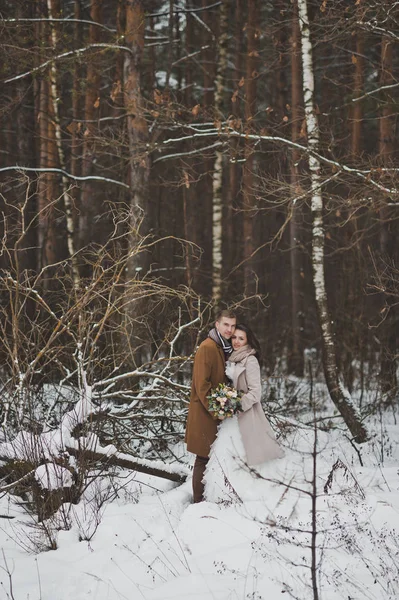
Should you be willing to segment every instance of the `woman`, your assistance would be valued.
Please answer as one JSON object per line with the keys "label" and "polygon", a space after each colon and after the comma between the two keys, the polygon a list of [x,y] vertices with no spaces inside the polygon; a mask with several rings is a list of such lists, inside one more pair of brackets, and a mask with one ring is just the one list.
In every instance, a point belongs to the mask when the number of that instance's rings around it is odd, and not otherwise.
{"label": "woman", "polygon": [[270,460],[284,456],[284,452],[276,441],[274,434],[261,406],[260,348],[257,340],[250,328],[240,323],[235,329],[232,339],[233,351],[226,365],[226,374],[235,388],[243,392],[241,400],[243,412],[239,413],[237,417],[223,420],[219,427],[218,436],[211,449],[210,458],[204,478],[205,484],[205,499],[212,501],[232,500],[235,495],[241,496],[240,490],[245,492],[252,478],[246,466],[254,467],[258,472],[260,467]]}

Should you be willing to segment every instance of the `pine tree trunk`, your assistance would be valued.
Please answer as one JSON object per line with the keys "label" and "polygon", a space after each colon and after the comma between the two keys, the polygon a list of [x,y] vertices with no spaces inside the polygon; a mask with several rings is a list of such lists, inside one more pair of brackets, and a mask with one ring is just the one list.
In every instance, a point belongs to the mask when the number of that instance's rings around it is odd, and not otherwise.
{"label": "pine tree trunk", "polygon": [[[243,260],[243,224],[242,214],[237,211],[241,206],[242,200],[240,187],[241,173],[240,163],[238,161],[240,150],[240,141],[237,137],[233,137],[230,142],[230,154],[229,179],[227,209],[227,248],[226,257],[228,260],[227,273]],[[243,4],[242,0],[236,0],[235,6],[234,23],[234,91],[232,96],[231,109],[231,113],[236,123],[236,129],[241,128],[241,103],[240,94],[242,90],[241,84],[243,73],[243,29],[242,25],[243,19]]]}
{"label": "pine tree trunk", "polygon": [[[323,202],[320,185],[321,181],[321,163],[314,155],[309,154],[309,166],[311,191],[312,233],[312,260],[314,288],[322,337],[323,361],[325,377],[330,396],[335,405],[343,418],[355,441],[359,443],[367,441],[367,433],[349,396],[345,391],[339,381],[337,367],[335,346],[331,321],[328,305],[324,268],[324,250],[325,236],[323,216]],[[298,0],[298,9],[302,48],[302,68],[304,103],[307,128],[308,146],[310,152],[319,150],[319,129],[314,97],[313,50],[310,35],[307,0]]]}
{"label": "pine tree trunk", "polygon": [[[384,295],[383,299],[386,316],[380,327],[379,334],[381,346],[381,356],[380,379],[383,392],[394,395],[398,387],[396,371],[397,337],[397,325],[396,321],[397,303],[392,295]],[[395,147],[395,120],[393,104],[389,92],[384,95],[380,121],[379,158],[384,167],[388,167],[393,160]],[[380,212],[380,250],[383,270],[387,264],[393,263],[395,259],[395,241],[391,228],[393,224],[394,217],[386,199],[382,196]],[[381,75],[380,82],[382,86],[394,83],[393,72],[393,41],[384,36],[381,43]]]}
{"label": "pine tree trunk", "polygon": [[[253,149],[253,143],[246,139],[244,152],[245,160],[243,172],[243,208],[244,212],[243,227],[244,249],[244,286],[246,295],[252,295],[255,291],[255,274],[253,268],[253,263],[252,256],[254,249],[254,232],[253,228],[254,218],[254,175],[255,163]],[[256,109],[257,77],[257,72],[256,74],[258,38],[257,32],[259,7],[258,0],[248,0],[248,19],[246,31],[247,35],[246,67],[245,84],[245,130],[249,133],[252,129],[252,121],[255,115]]]}
{"label": "pine tree trunk", "polygon": [[144,37],[145,25],[144,2],[140,0],[127,0],[126,5],[126,24],[125,43],[131,49],[131,53],[126,53],[124,61],[124,101],[127,118],[127,127],[130,159],[129,164],[130,185],[131,189],[130,196],[130,224],[129,251],[132,257],[128,260],[127,271],[127,281],[135,280],[143,266],[142,259],[137,252],[140,235],[139,230],[146,211],[148,200],[148,190],[150,166],[147,148],[149,137],[147,123],[145,118],[141,88],[141,64],[144,47]]}
{"label": "pine tree trunk", "polygon": [[[355,65],[354,82],[354,98],[359,97],[364,91],[364,38],[364,34],[360,29],[356,36],[356,52],[353,59]],[[363,107],[362,102],[359,101],[354,103],[352,114],[351,141],[351,154],[354,159],[358,158],[361,151],[361,137],[363,122]]]}
{"label": "pine tree trunk", "polygon": [[[86,88],[84,112],[85,122],[83,136],[82,177],[86,177],[92,174],[95,161],[95,137],[97,130],[97,125],[95,121],[98,119],[100,94],[100,85],[101,79],[97,56],[93,54],[87,55]],[[82,186],[79,225],[79,232],[80,246],[84,247],[92,241],[91,233],[96,211],[96,205],[95,200],[96,196],[94,187],[90,181],[84,181]],[[91,0],[90,5],[90,21],[102,23],[102,8],[103,0]],[[89,25],[89,44],[94,44],[100,42],[100,35],[101,29],[94,25]]]}
{"label": "pine tree trunk", "polygon": [[[302,215],[301,206],[294,200],[291,209],[291,216],[289,228],[290,244],[291,290],[291,301],[292,347],[289,363],[290,372],[299,377],[303,376],[304,368],[304,344],[303,340],[304,322],[304,278],[301,231]],[[301,70],[300,35],[297,8],[294,4],[294,11],[292,21],[291,81],[292,89],[291,107],[292,113],[292,141],[297,142],[300,136],[301,122],[303,111],[302,77]],[[293,149],[291,159],[291,184],[292,192],[295,196],[301,192],[301,186],[298,167],[300,155],[298,150]]]}

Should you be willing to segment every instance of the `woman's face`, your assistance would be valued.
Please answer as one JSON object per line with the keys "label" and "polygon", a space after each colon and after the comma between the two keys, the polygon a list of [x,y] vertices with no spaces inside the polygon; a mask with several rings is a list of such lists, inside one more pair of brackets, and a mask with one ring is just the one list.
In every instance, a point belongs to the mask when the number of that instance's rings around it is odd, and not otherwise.
{"label": "woman's face", "polygon": [[248,344],[247,338],[247,334],[243,331],[238,329],[235,329],[235,331],[232,337],[232,345],[234,350],[236,350]]}

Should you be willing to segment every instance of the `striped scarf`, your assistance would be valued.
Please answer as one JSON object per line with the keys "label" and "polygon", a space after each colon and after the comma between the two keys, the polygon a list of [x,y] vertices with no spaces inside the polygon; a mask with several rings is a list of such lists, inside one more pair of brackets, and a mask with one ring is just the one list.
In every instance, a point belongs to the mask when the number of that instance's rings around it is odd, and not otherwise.
{"label": "striped scarf", "polygon": [[220,346],[222,347],[225,357],[225,359],[228,359],[233,350],[233,348],[229,340],[228,342],[224,337],[220,335],[216,328],[214,328],[209,332],[208,336]]}

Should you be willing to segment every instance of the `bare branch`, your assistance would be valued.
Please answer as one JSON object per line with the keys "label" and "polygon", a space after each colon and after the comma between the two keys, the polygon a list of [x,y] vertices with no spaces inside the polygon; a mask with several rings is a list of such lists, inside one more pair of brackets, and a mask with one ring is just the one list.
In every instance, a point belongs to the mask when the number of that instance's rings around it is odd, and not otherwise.
{"label": "bare branch", "polygon": [[91,44],[83,48],[78,49],[69,51],[53,57],[50,59],[28,71],[3,81],[3,83],[9,83],[18,80],[20,80],[36,72],[40,71],[45,68],[51,64],[55,61],[72,56],[82,54],[94,48],[99,48],[117,50],[122,50],[127,52],[132,53],[131,49],[127,47],[115,44],[101,43],[97,43],[95,44]]}
{"label": "bare branch", "polygon": [[65,19],[59,18],[17,18],[13,19],[2,19],[2,22],[7,23],[15,23],[17,24],[25,22],[49,22],[72,23],[87,24],[91,26],[96,26],[112,33],[116,33],[116,29],[110,28],[100,23],[93,21],[82,19],[69,18]]}
{"label": "bare branch", "polygon": [[59,173],[73,180],[80,181],[92,180],[96,180],[114,184],[130,189],[130,186],[122,182],[109,178],[98,176],[81,176],[73,175],[63,169],[55,168],[34,168],[15,165],[16,166],[11,166],[0,168],[0,172],[12,171],[23,172],[52,172]]}

